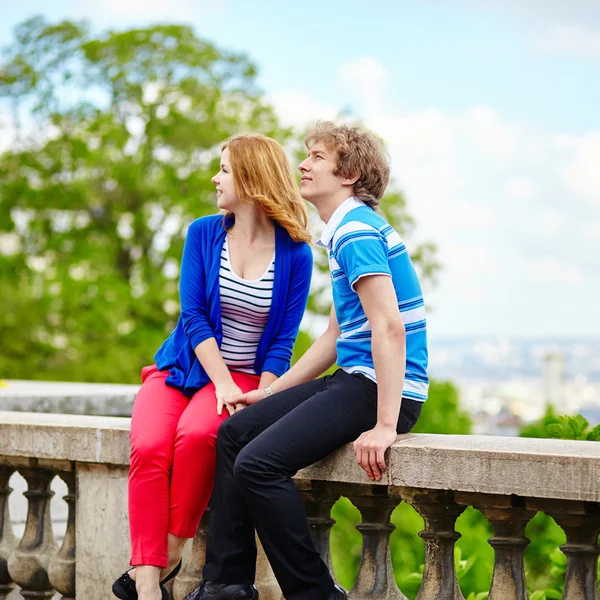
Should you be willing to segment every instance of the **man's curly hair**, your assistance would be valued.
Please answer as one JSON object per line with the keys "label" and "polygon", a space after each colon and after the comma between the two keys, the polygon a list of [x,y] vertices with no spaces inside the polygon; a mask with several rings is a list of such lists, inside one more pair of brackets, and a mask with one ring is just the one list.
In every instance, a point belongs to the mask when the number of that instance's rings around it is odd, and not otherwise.
{"label": "man's curly hair", "polygon": [[389,160],[382,140],[370,131],[355,125],[338,125],[330,121],[320,121],[305,135],[305,145],[310,150],[316,143],[321,142],[330,150],[335,152],[337,156],[337,167],[333,174],[346,178],[359,177],[354,186],[354,195],[375,210],[381,199],[389,182],[390,170]]}

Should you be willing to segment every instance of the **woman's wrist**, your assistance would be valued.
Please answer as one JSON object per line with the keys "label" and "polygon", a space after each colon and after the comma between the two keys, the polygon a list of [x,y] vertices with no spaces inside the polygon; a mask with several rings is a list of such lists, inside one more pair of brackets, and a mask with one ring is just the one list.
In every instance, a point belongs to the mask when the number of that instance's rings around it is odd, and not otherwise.
{"label": "woman's wrist", "polygon": [[229,385],[234,383],[234,381],[230,374],[228,378],[223,377],[223,378],[216,381],[212,381],[216,389],[225,385]]}

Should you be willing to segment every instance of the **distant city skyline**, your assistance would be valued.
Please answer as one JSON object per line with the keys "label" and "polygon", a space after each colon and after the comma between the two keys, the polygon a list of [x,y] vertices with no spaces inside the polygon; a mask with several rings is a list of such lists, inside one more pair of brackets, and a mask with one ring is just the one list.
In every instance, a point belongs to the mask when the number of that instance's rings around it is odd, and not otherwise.
{"label": "distant city skyline", "polygon": [[[309,0],[298,6],[267,0],[252,4],[238,0],[173,0],[170,4],[153,0],[56,0],[52,3],[30,0],[24,3],[0,4],[0,46],[11,41],[13,26],[38,13],[51,20],[88,18],[94,31],[168,21],[190,24],[202,36],[224,48],[247,53],[259,70],[258,82],[284,123],[301,129],[311,120],[336,117],[341,111],[361,119],[388,141],[395,185],[404,191],[417,224],[414,241],[435,241],[443,268],[436,290],[428,293],[430,338],[477,335],[600,337],[600,110],[600,3],[596,0],[502,2],[465,0],[375,1],[366,5],[355,0],[324,2]],[[0,100],[0,148],[5,147],[10,133],[10,110]]]}

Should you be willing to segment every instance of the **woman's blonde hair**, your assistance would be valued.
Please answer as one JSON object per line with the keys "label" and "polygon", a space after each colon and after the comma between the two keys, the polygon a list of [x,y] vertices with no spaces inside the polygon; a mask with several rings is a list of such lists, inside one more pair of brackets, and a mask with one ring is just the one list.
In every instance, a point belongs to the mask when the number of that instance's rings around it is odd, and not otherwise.
{"label": "woman's blonde hair", "polygon": [[240,134],[230,138],[222,144],[222,150],[228,149],[230,162],[236,191],[241,201],[256,201],[260,204],[266,215],[283,227],[294,241],[311,242],[311,237],[308,228],[308,215],[305,203],[301,196],[289,161],[282,146],[275,140],[260,134]]}
{"label": "woman's blonde hair", "polygon": [[390,173],[390,166],[383,141],[370,131],[355,125],[342,124],[338,125],[330,121],[320,121],[306,133],[305,144],[308,149],[312,148],[316,143],[321,142],[330,150],[335,152],[337,157],[337,167],[333,174],[348,178],[358,175],[358,179],[354,185],[354,195],[362,200],[374,210],[377,206],[384,193],[389,181]]}

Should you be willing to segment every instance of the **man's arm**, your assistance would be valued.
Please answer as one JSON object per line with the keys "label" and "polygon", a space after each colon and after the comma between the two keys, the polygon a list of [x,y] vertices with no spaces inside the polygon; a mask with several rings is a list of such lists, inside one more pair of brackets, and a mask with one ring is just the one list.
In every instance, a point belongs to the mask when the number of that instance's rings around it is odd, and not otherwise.
{"label": "man's arm", "polygon": [[[292,368],[272,383],[271,388],[273,393],[279,392],[304,382],[315,379],[334,364],[337,358],[336,349],[336,342],[340,332],[335,312],[334,306],[332,305],[327,329],[311,346],[295,364]],[[231,404],[241,403],[246,404],[252,404],[263,399],[266,395],[262,387],[254,391],[244,394],[232,400]]]}
{"label": "man's arm", "polygon": [[374,428],[362,434],[354,443],[355,454],[358,462],[365,471],[371,480],[380,480],[382,472],[386,470],[385,452],[396,440],[396,429],[400,411],[405,372],[406,356],[405,328],[400,313],[392,279],[385,275],[374,275],[361,278],[354,284],[372,331],[372,352],[378,388],[377,423]]}

